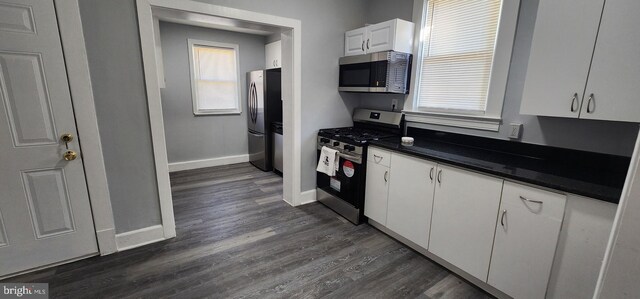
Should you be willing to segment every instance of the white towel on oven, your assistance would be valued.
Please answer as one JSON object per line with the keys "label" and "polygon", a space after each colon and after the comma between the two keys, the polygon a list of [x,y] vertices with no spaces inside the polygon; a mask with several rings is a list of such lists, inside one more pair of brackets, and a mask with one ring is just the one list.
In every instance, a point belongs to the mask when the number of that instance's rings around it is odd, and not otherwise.
{"label": "white towel on oven", "polygon": [[336,175],[336,171],[338,170],[339,164],[338,151],[327,147],[323,146],[321,150],[320,157],[318,162],[317,171],[323,173],[327,174],[327,175],[332,177]]}

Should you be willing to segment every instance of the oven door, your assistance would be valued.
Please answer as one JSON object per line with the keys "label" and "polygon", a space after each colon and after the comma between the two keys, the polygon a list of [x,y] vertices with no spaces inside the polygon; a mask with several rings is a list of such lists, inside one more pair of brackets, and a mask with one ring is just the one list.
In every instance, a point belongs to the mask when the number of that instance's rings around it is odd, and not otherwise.
{"label": "oven door", "polygon": [[[340,156],[339,161],[339,168],[334,177],[330,177],[323,173],[317,172],[317,188],[322,190],[340,199],[357,209],[362,209],[364,204],[364,192],[365,166],[361,163],[357,163],[343,156]],[[321,152],[318,150],[318,158]]]}

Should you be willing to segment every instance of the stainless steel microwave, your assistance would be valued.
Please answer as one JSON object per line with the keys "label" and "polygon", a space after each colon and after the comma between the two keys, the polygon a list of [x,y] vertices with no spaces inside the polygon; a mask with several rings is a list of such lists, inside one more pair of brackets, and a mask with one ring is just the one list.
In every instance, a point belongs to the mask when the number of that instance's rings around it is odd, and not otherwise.
{"label": "stainless steel microwave", "polygon": [[354,92],[377,93],[391,93],[408,94],[410,82],[410,73],[412,61],[412,54],[390,51],[386,51],[361,55],[349,56],[341,57],[339,61],[339,91]]}

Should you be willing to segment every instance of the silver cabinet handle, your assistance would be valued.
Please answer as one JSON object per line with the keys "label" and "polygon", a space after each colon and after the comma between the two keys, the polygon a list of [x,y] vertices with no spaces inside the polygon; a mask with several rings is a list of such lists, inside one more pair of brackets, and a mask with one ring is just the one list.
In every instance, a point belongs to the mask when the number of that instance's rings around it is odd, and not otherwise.
{"label": "silver cabinet handle", "polygon": [[535,200],[528,199],[522,196],[519,196],[519,197],[521,200],[533,203],[540,204],[542,205],[543,203],[543,201]]}
{"label": "silver cabinet handle", "polygon": [[578,108],[575,108],[575,105],[578,101],[578,93],[574,93],[572,100],[570,109],[572,113],[573,112],[576,112]]}
{"label": "silver cabinet handle", "polygon": [[505,225],[504,220],[507,213],[507,211],[505,208],[502,212],[501,221],[500,221],[502,226],[505,227]]}
{"label": "silver cabinet handle", "polygon": [[[595,94],[591,93],[588,99],[587,108],[587,113],[593,113],[595,109],[595,100],[594,95]],[[593,108],[591,108],[592,106],[592,102],[593,104]]]}
{"label": "silver cabinet handle", "polygon": [[365,50],[364,45],[365,45],[365,41],[363,39],[361,47],[363,52]]}
{"label": "silver cabinet handle", "polygon": [[440,170],[438,171],[437,180],[440,185],[441,183],[441,178],[442,170]]}
{"label": "silver cabinet handle", "polygon": [[376,163],[380,163],[383,159],[383,157],[381,156],[379,156],[375,154],[372,156],[374,156],[374,160]]}
{"label": "silver cabinet handle", "polygon": [[385,171],[384,178],[385,182],[388,182],[387,175],[388,175],[388,171],[389,170]]}
{"label": "silver cabinet handle", "polygon": [[434,168],[433,166],[430,170],[430,172],[429,176],[431,181],[433,181],[434,178],[433,177]]}

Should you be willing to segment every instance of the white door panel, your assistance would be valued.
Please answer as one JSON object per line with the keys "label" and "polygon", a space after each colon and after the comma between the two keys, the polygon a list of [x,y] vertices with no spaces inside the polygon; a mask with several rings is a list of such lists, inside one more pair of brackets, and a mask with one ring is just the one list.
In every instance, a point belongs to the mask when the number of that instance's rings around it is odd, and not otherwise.
{"label": "white door panel", "polygon": [[[0,277],[10,274],[97,253],[97,246],[79,146],[64,60],[52,1],[28,0],[3,0],[0,4],[0,93],[0,177]],[[69,149],[78,153],[78,159],[66,162],[63,158],[66,147],[59,137],[65,133],[72,134],[75,138],[69,144]]]}

